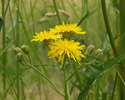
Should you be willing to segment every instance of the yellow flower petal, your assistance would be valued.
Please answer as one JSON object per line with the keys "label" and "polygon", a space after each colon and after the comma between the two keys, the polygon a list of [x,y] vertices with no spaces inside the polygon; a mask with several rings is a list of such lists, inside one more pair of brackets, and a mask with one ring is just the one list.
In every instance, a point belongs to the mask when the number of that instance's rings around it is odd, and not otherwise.
{"label": "yellow flower petal", "polygon": [[81,59],[82,61],[81,57],[84,58],[85,58],[85,57],[80,50],[83,50],[83,47],[86,45],[78,46],[81,44],[78,42],[74,42],[74,40],[71,40],[71,41],[64,39],[66,40],[58,40],[50,44],[52,45],[49,45],[50,51],[48,52],[48,56],[52,57],[50,58],[58,57],[59,55],[59,57],[58,61],[62,61],[63,62],[65,57],[71,58],[74,59],[74,60],[79,62],[80,64]]}

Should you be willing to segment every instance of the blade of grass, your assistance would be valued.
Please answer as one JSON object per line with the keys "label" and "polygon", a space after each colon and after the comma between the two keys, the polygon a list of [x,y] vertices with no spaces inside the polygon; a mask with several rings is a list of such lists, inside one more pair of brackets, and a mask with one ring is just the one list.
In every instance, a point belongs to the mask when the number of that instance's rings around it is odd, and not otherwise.
{"label": "blade of grass", "polygon": [[119,73],[116,73],[115,78],[115,83],[114,81],[113,89],[112,93],[111,100],[113,100],[114,96],[115,89],[117,80],[118,74]]}
{"label": "blade of grass", "polygon": [[56,88],[56,87],[48,78],[48,77],[41,73],[38,69],[31,65],[29,65],[33,70],[39,73],[42,77],[46,79],[55,90],[57,93],[64,97],[64,94],[60,92],[60,90]]}
{"label": "blade of grass", "polygon": [[[31,10],[32,22],[33,23],[34,23],[34,16],[33,11],[32,0],[30,0],[30,6]],[[33,24],[32,23],[32,28],[34,35],[35,33],[35,28],[34,24]]]}
{"label": "blade of grass", "polygon": [[4,49],[4,50],[1,51],[0,55],[1,57],[3,53],[7,51],[6,50],[14,43],[14,40],[10,42]]}
{"label": "blade of grass", "polygon": [[4,19],[5,17],[9,6],[10,0],[8,0],[6,8],[4,14]]}
{"label": "blade of grass", "polygon": [[27,41],[32,49],[34,54],[35,54],[36,57],[39,62],[40,63],[45,74],[48,76],[47,70],[46,69],[44,65],[43,67],[43,63],[40,58],[35,48],[31,42],[30,39],[30,37],[27,31],[26,30],[24,23],[22,20],[23,20],[23,18],[19,10],[19,15],[21,19],[22,22],[22,26],[24,30],[25,35],[27,39]]}
{"label": "blade of grass", "polygon": [[78,22],[78,26],[87,18],[94,14],[98,9],[98,8],[94,10],[89,13],[89,11],[87,12],[85,16],[83,16],[81,20]]}
{"label": "blade of grass", "polygon": [[56,12],[59,23],[60,24],[62,24],[61,20],[58,9],[57,8],[56,2],[57,1],[53,0],[54,7]]}
{"label": "blade of grass", "polygon": [[[120,47],[121,51],[120,49],[121,53],[119,54],[124,55],[125,55],[125,23],[124,20],[125,22],[125,0],[120,0],[120,43],[121,49]],[[121,80],[120,83],[120,100],[125,100],[125,87],[123,83],[122,82]],[[125,79],[125,62],[123,61],[120,66],[119,69],[120,74],[124,81]],[[125,56],[124,57],[123,59],[125,60]]]}
{"label": "blade of grass", "polygon": [[117,57],[117,50],[114,43],[113,37],[110,26],[108,17],[106,9],[106,4],[105,0],[101,0],[102,10],[105,24],[107,32],[109,37],[110,43],[114,53],[115,57]]}
{"label": "blade of grass", "polygon": [[[6,41],[5,38],[5,19],[4,15],[5,17],[4,7],[5,3],[4,5],[5,1],[3,0],[2,1],[2,11],[3,23],[2,22],[3,28],[2,41],[3,51],[6,47],[5,42]],[[2,61],[3,59],[2,63],[3,61],[3,68],[5,73],[6,67],[6,50],[3,54],[2,59],[3,57]],[[6,77],[4,72],[2,76],[3,76],[3,93],[6,89],[6,78],[5,80]]]}
{"label": "blade of grass", "polygon": [[73,7],[69,0],[67,0],[67,2],[73,11],[75,15],[79,18],[79,17],[75,9],[74,10],[74,5]]}
{"label": "blade of grass", "polygon": [[[15,36],[15,32],[14,28],[12,15],[11,12],[10,3],[9,6],[10,18],[12,24],[13,36],[15,45],[16,45],[15,41],[16,42]],[[17,22],[16,21],[16,23],[17,23]]]}
{"label": "blade of grass", "polygon": [[124,86],[125,86],[125,82],[121,75],[120,76],[120,72],[118,70],[117,72],[118,74]]}
{"label": "blade of grass", "polygon": [[[16,0],[17,9],[16,10],[16,19],[17,23],[16,28],[16,43],[15,41],[17,48],[20,44],[19,45],[20,41],[19,30],[19,0]],[[16,85],[17,89],[17,100],[20,100],[20,80],[19,76],[20,70],[20,65],[18,61],[17,61],[16,65],[16,69],[17,81],[17,87]]]}

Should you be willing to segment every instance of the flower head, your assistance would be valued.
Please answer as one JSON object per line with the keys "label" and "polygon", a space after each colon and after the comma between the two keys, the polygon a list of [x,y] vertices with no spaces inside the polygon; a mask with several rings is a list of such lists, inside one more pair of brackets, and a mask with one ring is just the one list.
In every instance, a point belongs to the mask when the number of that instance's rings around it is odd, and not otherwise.
{"label": "flower head", "polygon": [[80,34],[84,34],[87,32],[82,32],[82,29],[79,25],[78,27],[76,23],[74,24],[64,24],[64,21],[62,25],[59,25],[55,26],[55,28],[54,29],[50,28],[50,31],[54,33],[61,33],[67,36],[68,34],[68,36],[71,35],[72,35],[72,33]]}
{"label": "flower head", "polygon": [[50,56],[50,58],[55,58],[53,57],[59,56],[59,57],[58,61],[62,61],[63,62],[65,57],[72,58],[76,61],[80,62],[82,60],[81,57],[85,58],[85,57],[80,50],[83,50],[83,48],[85,45],[78,46],[81,44],[78,42],[74,42],[74,40],[69,41],[65,39],[66,40],[60,40],[53,42],[50,46],[49,44],[50,51],[48,52],[48,56]]}
{"label": "flower head", "polygon": [[47,42],[51,40],[56,40],[62,38],[62,35],[60,34],[58,35],[49,31],[43,31],[45,32],[35,33],[37,35],[32,37],[35,37],[30,41],[40,41]]}

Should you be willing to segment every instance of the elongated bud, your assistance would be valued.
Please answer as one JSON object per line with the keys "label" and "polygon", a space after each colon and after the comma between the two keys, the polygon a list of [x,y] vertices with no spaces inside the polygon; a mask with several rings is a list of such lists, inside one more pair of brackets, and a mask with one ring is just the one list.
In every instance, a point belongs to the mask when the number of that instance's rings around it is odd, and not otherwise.
{"label": "elongated bud", "polygon": [[96,49],[98,50],[95,52],[95,58],[97,59],[101,57],[102,57],[103,53],[104,52],[100,49]]}
{"label": "elongated bud", "polygon": [[21,45],[23,46],[21,48],[24,53],[25,54],[29,54],[30,50],[29,46],[25,45]]}
{"label": "elongated bud", "polygon": [[14,50],[14,51],[17,56],[18,53],[22,53],[22,51],[19,47],[15,47]]}
{"label": "elongated bud", "polygon": [[23,54],[22,53],[18,53],[17,56],[18,61],[21,62],[23,61]]}
{"label": "elongated bud", "polygon": [[85,54],[86,52],[86,55],[90,56],[94,56],[96,50],[94,45],[89,45],[87,48]]}

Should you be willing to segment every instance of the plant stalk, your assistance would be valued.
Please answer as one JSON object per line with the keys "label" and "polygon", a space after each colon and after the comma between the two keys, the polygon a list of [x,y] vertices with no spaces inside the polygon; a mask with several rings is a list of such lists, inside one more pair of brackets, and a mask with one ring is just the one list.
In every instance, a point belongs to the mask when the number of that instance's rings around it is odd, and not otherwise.
{"label": "plant stalk", "polygon": [[117,57],[117,50],[114,43],[113,37],[110,26],[108,17],[106,9],[106,4],[105,0],[101,0],[102,10],[105,24],[107,32],[109,37],[110,43],[114,53],[115,57]]}
{"label": "plant stalk", "polygon": [[65,59],[62,66],[63,70],[64,77],[64,81],[65,91],[64,89],[65,93],[65,100],[70,100],[70,95],[68,86],[67,75],[65,67]]}
{"label": "plant stalk", "polygon": [[[5,42],[6,41],[5,38],[5,19],[4,6],[5,5],[4,2],[5,4],[4,0],[2,0],[2,14],[3,20],[2,25],[3,23],[3,28],[2,41],[3,51],[6,47]],[[2,63],[3,61],[3,70],[4,70],[2,77],[3,75],[3,93],[6,89],[6,77],[4,72],[5,72],[6,68],[6,52],[4,52],[2,57],[3,57],[2,61],[3,59]]]}
{"label": "plant stalk", "polygon": [[60,25],[62,23],[61,20],[57,7],[56,2],[57,1],[53,0],[53,2],[55,9],[57,16],[59,23]]}
{"label": "plant stalk", "polygon": [[[110,44],[113,50],[114,56],[117,57],[118,56],[116,47],[115,46],[114,40],[113,37],[110,26],[108,17],[106,9],[106,4],[105,0],[101,0],[101,3],[103,15],[106,28],[110,42]],[[117,71],[116,74],[115,72],[116,76],[115,82],[113,86],[113,89],[112,96],[114,96],[115,89],[117,80]]]}
{"label": "plant stalk", "polygon": [[60,92],[56,87],[49,79],[49,78],[42,73],[36,68],[33,66],[29,64],[30,67],[37,72],[49,82],[52,87],[56,92],[64,97],[63,93]]}
{"label": "plant stalk", "polygon": [[[124,47],[125,43],[125,0],[120,0],[120,43],[121,51],[121,55],[125,55],[125,45]],[[120,81],[120,100],[125,100],[125,87],[121,80]],[[121,63],[119,70],[120,74],[124,81],[125,81],[125,62],[124,61],[122,62]],[[123,60],[125,60],[125,57],[123,57]]]}

